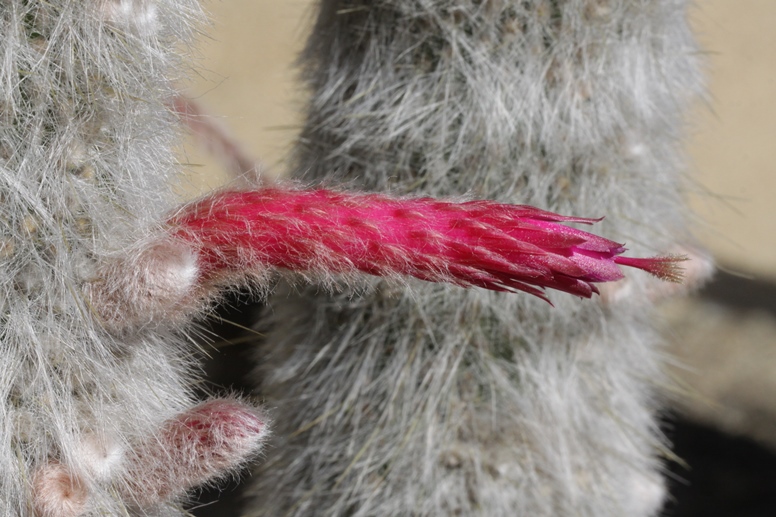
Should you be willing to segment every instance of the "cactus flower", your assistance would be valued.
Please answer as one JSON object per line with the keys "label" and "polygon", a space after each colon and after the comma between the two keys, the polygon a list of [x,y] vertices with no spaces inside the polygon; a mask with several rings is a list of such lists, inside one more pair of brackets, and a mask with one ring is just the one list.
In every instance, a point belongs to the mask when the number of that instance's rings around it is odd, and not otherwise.
{"label": "cactus flower", "polygon": [[309,190],[266,188],[254,191],[221,192],[185,207],[170,220],[179,236],[195,245],[199,253],[200,281],[206,282],[248,269],[273,267],[305,272],[344,273],[354,271],[383,276],[411,276],[425,280],[450,282],[462,286],[476,286],[499,291],[523,291],[545,299],[544,289],[549,288],[588,298],[598,291],[594,284],[624,278],[619,266],[636,267],[668,281],[679,281],[678,257],[633,258],[622,256],[626,249],[622,244],[567,226],[562,223],[596,223],[597,219],[564,216],[529,206],[503,204],[490,201],[449,202],[427,198],[403,199],[374,194],[355,194],[321,189]]}

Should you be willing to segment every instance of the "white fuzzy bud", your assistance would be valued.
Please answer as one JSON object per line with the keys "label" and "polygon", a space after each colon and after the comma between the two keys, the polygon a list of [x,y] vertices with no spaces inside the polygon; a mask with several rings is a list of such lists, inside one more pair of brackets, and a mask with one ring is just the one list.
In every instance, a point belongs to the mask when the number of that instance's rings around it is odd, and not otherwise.
{"label": "white fuzzy bud", "polygon": [[95,279],[86,285],[85,289],[91,307],[105,327],[113,331],[126,331],[163,321],[167,323],[179,321],[197,302],[195,291],[199,272],[196,255],[186,244],[168,241],[153,244],[147,248],[123,258],[112,261],[99,268]]}
{"label": "white fuzzy bud", "polygon": [[113,479],[123,466],[125,455],[124,449],[114,438],[103,433],[88,433],[83,436],[77,455],[77,456],[83,468],[96,479],[102,481],[107,481]]}

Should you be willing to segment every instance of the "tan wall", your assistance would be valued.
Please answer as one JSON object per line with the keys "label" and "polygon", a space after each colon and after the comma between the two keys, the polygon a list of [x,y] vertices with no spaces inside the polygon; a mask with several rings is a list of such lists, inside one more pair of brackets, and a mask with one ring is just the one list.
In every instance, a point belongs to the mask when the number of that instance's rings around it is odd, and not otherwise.
{"label": "tan wall", "polygon": [[692,15],[699,37],[708,54],[709,72],[710,106],[700,110],[694,121],[694,134],[689,144],[695,175],[708,190],[708,194],[693,196],[693,204],[709,225],[701,236],[721,260],[731,267],[753,272],[776,281],[776,0],[701,0]]}
{"label": "tan wall", "polygon": [[[304,98],[293,64],[303,45],[312,20],[312,0],[204,0],[203,4],[210,14],[212,26],[199,48],[198,71],[188,92],[208,109],[210,113],[219,117],[245,147],[275,173],[282,173],[282,162],[299,128]],[[224,183],[226,177],[210,158],[191,146],[188,151],[195,192],[202,192]]]}
{"label": "tan wall", "polygon": [[[690,198],[706,223],[700,237],[729,268],[751,271],[776,280],[776,87],[776,0],[700,0],[692,14],[700,39],[708,53],[710,102],[698,109],[692,121],[690,142],[691,170],[702,186]],[[294,80],[293,59],[303,43],[309,25],[311,0],[211,0],[207,5],[214,21],[211,40],[202,45],[201,75],[190,89],[214,114],[218,114],[246,146],[276,171],[282,171],[281,161],[293,138],[300,119],[299,113],[303,96]],[[197,179],[194,191],[203,191],[225,181],[214,166],[191,166]],[[196,151],[187,156],[193,164],[207,163],[208,159]]]}

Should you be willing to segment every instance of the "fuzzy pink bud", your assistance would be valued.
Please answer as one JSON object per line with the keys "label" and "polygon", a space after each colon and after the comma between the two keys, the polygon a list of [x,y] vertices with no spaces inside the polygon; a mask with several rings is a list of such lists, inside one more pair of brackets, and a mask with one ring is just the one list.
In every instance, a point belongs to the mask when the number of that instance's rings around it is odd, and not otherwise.
{"label": "fuzzy pink bud", "polygon": [[441,281],[502,291],[524,291],[545,299],[544,288],[551,288],[584,297],[598,291],[594,283],[623,279],[618,265],[640,268],[665,280],[679,281],[678,257],[633,258],[621,256],[625,249],[623,245],[560,223],[595,223],[596,219],[563,216],[528,206],[502,204],[490,201],[450,202],[431,199],[398,199],[375,194],[355,194],[325,190],[298,190],[267,188],[249,192],[221,192],[183,208],[171,221],[180,237],[194,244],[199,252],[201,281],[205,282],[254,268],[283,268],[296,271],[334,273],[357,271],[382,276],[405,275],[431,281]]}
{"label": "fuzzy pink bud", "polygon": [[157,434],[138,448],[130,465],[125,496],[126,500],[141,507],[148,507],[181,495],[188,489],[231,473],[259,453],[268,434],[267,421],[258,409],[235,400],[216,399],[199,405],[166,422]]}
{"label": "fuzzy pink bud", "polygon": [[78,517],[86,512],[89,493],[86,484],[76,475],[70,471],[63,465],[57,462],[51,462],[38,468],[33,475],[32,482],[34,512],[36,517]]}

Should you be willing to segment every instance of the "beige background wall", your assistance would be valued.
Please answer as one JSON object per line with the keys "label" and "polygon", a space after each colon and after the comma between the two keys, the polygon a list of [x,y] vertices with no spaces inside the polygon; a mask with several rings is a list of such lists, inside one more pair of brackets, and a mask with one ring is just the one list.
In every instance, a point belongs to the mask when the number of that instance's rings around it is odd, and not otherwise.
{"label": "beige background wall", "polygon": [[[691,155],[690,170],[700,184],[691,201],[706,223],[700,237],[728,268],[776,280],[776,79],[776,0],[699,0],[691,15],[706,53],[710,90],[709,102],[699,107],[691,122],[692,139],[687,143]],[[312,0],[209,0],[206,4],[213,21],[210,39],[201,45],[200,73],[189,90],[213,113],[221,116],[240,141],[266,164],[277,172],[282,172],[282,158],[289,147],[299,123],[303,94],[296,82],[292,62],[303,44],[310,20]],[[187,157],[196,178],[194,190],[200,192],[218,185],[225,180],[216,167],[207,164],[209,160],[196,151],[190,151]]]}
{"label": "beige background wall", "polygon": [[694,196],[694,204],[709,225],[703,236],[705,241],[725,264],[776,280],[776,29],[776,0],[701,0],[693,13],[696,29],[704,48],[708,51],[710,106],[699,110],[694,120],[694,133],[689,145],[695,175],[710,193],[705,196]]}
{"label": "beige background wall", "polygon": [[[208,39],[204,39],[199,47],[198,72],[189,88],[189,93],[225,124],[245,147],[264,163],[273,173],[282,173],[284,156],[290,148],[299,127],[304,100],[304,91],[297,80],[293,62],[301,50],[313,20],[313,0],[203,0],[202,4],[210,14],[211,22]],[[196,166],[192,168],[196,191],[202,191],[221,184],[226,178],[211,159],[192,146],[188,150],[188,161]]]}

